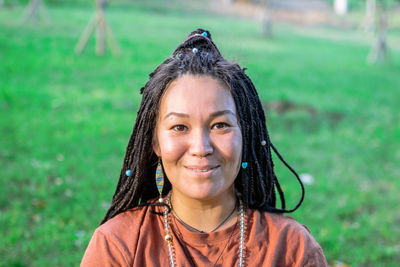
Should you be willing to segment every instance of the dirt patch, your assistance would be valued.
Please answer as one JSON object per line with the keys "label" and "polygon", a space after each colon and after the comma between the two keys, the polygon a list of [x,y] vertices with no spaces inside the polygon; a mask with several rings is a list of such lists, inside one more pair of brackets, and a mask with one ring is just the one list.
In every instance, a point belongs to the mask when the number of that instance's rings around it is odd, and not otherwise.
{"label": "dirt patch", "polygon": [[281,121],[287,130],[291,130],[295,127],[299,127],[303,128],[307,132],[314,132],[318,130],[322,125],[327,125],[331,128],[335,128],[345,117],[345,114],[340,112],[334,111],[328,111],[320,112],[315,108],[311,105],[295,103],[287,100],[263,102],[263,107],[267,114],[272,112],[276,114],[281,120]]}
{"label": "dirt patch", "polygon": [[351,27],[350,23],[343,20],[334,15],[330,6],[324,1],[320,1],[316,0],[312,1],[280,1],[272,2],[268,10],[264,5],[248,2],[224,0],[209,1],[209,7],[211,11],[223,15],[227,15],[236,16],[253,19],[261,22],[268,16],[274,21],[308,25],[327,25],[339,27]]}

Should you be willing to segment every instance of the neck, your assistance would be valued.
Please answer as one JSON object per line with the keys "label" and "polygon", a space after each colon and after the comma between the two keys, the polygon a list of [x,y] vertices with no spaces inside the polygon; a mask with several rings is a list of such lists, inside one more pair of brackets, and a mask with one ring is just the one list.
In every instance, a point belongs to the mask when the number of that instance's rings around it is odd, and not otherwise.
{"label": "neck", "polygon": [[236,206],[236,196],[232,187],[232,190],[221,196],[211,199],[201,200],[190,198],[173,190],[171,197],[171,203],[173,207],[173,210],[177,217],[185,224],[200,231],[206,232],[210,232],[214,230],[221,230],[230,226],[236,222],[237,211],[232,212]]}

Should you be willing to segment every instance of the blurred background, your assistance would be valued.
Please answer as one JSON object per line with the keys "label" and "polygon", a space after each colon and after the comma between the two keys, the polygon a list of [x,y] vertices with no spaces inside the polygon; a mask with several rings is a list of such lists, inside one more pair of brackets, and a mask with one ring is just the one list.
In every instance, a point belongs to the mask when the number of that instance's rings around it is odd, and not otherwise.
{"label": "blurred background", "polygon": [[[217,45],[226,57],[247,68],[263,102],[272,141],[284,157],[300,174],[306,188],[306,198],[302,208],[291,215],[309,228],[324,250],[330,266],[397,266],[400,259],[400,86],[400,0],[216,0],[212,1],[178,0],[113,0],[109,1],[59,0],[0,0],[0,266],[77,266],[94,230],[105,214],[116,186],[125,150],[141,98],[139,90],[147,81],[149,73],[166,58],[191,31],[200,27],[210,30]],[[294,177],[275,159],[278,175],[292,207],[300,197],[300,189]]]}

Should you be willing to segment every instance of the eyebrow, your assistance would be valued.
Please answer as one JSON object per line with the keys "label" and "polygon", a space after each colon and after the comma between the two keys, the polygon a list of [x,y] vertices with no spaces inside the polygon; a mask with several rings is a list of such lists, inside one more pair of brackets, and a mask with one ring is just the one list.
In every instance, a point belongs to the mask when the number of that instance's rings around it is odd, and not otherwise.
{"label": "eyebrow", "polygon": [[[222,111],[218,111],[211,114],[210,117],[212,118],[224,115],[229,114],[235,117],[236,117],[236,114],[230,110],[220,110]],[[186,118],[190,117],[189,115],[185,113],[171,112],[162,118],[165,119],[171,116],[174,116]]]}

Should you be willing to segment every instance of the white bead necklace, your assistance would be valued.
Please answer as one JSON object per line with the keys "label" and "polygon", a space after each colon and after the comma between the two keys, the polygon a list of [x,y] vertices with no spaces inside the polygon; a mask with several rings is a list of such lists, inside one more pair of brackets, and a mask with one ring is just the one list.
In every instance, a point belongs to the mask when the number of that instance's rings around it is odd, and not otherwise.
{"label": "white bead necklace", "polygon": [[[239,199],[239,214],[240,222],[239,220],[240,228],[239,249],[238,253],[239,258],[238,267],[244,267],[244,256],[245,248],[244,244],[245,232],[245,227],[246,229],[245,223],[244,206],[240,198]],[[168,245],[169,256],[170,264],[171,267],[175,267],[176,266],[175,261],[175,252],[173,244],[173,240],[172,236],[170,232],[170,228],[168,218],[168,208],[164,206],[164,224],[165,234],[164,238]],[[170,191],[166,200],[166,204],[169,205],[170,201],[171,193]]]}

